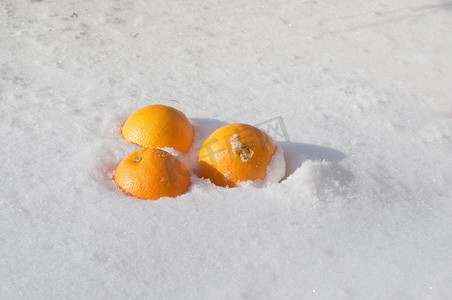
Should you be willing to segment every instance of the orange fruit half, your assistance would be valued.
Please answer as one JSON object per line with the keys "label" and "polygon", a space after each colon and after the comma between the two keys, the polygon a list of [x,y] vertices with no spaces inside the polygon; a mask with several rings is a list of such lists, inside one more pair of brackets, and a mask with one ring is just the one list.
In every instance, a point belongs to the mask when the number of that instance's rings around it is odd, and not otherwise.
{"label": "orange fruit half", "polygon": [[266,176],[267,168],[271,161],[276,149],[276,145],[268,135],[259,129],[253,126],[245,124],[231,124],[218,129],[211,134],[204,143],[200,151],[199,158],[199,172],[202,177],[209,178],[215,185],[234,187],[237,183],[247,181],[264,180]]}
{"label": "orange fruit half", "polygon": [[131,115],[126,121],[122,129],[122,134],[125,139],[130,142],[146,148],[171,148],[184,153],[188,152],[193,141],[194,134],[194,130],[188,118],[180,111],[172,107],[161,105],[152,105],[141,108]]}
{"label": "orange fruit half", "polygon": [[149,200],[156,200],[162,197],[175,197],[187,192],[190,185],[190,173],[178,158],[167,152],[159,149],[144,149],[133,153],[126,157],[117,167],[114,174],[114,179],[120,187],[123,190],[138,198]]}

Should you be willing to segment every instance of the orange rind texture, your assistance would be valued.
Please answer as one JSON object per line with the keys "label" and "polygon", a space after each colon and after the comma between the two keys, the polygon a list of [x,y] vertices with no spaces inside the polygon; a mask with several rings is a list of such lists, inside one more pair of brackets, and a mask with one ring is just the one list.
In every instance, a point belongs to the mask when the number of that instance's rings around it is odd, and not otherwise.
{"label": "orange rind texture", "polygon": [[122,190],[137,198],[148,200],[156,200],[162,197],[176,197],[187,192],[190,185],[190,173],[178,158],[163,150],[157,149],[144,149],[133,153],[126,157],[117,167],[114,174],[114,179]]}
{"label": "orange rind texture", "polygon": [[171,148],[184,153],[188,152],[193,142],[194,130],[192,125],[187,117],[180,111],[171,107],[163,105],[149,105],[138,110],[129,117],[122,128],[122,135],[127,141],[138,145],[145,148]]}
{"label": "orange rind texture", "polygon": [[259,129],[253,126],[245,124],[230,124],[218,129],[211,134],[204,143],[199,154],[199,173],[202,177],[210,179],[215,185],[234,187],[237,183],[247,181],[264,180],[266,176],[267,167],[270,163],[275,152],[276,146],[270,137],[265,133]]}

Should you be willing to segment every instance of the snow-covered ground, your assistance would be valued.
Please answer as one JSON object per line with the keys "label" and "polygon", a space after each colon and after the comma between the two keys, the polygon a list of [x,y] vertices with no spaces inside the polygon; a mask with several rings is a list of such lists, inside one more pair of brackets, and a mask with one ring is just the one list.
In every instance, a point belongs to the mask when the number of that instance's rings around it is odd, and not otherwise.
{"label": "snow-covered ground", "polygon": [[[452,299],[452,0],[421,0],[215,1],[1,0],[0,13],[0,299],[129,299]],[[188,193],[175,199],[144,201],[124,195],[110,178],[120,160],[140,148],[126,142],[119,133],[123,122],[135,110],[156,102],[183,110],[197,128],[197,148],[203,137],[221,125],[236,122],[260,125],[270,131],[284,150],[288,170],[283,182],[260,188],[248,185],[227,190],[195,177]]]}

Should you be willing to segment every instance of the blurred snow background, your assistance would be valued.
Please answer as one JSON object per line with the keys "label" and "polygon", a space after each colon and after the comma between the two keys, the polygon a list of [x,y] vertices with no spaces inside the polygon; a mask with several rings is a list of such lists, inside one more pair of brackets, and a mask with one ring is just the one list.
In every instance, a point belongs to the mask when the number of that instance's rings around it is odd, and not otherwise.
{"label": "blurred snow background", "polygon": [[[0,2],[0,154],[0,298],[5,299],[92,298],[217,299],[375,299],[452,299],[452,2],[419,0],[269,1],[156,1],[4,0]],[[122,194],[111,180],[111,173],[122,158],[139,148],[124,141],[119,133],[124,120],[139,107],[157,103],[171,105],[183,111],[197,127],[197,141],[220,125],[235,122],[258,124],[281,116],[291,141],[279,143],[285,150],[288,169],[285,181],[261,189],[247,186],[233,189],[218,188],[203,179],[195,179],[190,192],[176,199],[141,201]]]}

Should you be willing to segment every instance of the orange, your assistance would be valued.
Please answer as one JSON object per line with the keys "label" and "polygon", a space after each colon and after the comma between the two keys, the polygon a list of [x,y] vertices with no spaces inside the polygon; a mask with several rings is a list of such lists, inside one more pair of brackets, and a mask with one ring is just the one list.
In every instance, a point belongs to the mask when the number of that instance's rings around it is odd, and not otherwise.
{"label": "orange", "polygon": [[138,198],[149,200],[156,200],[162,197],[175,197],[188,191],[190,184],[190,176],[189,172],[179,159],[167,152],[159,149],[144,149],[133,153],[126,157],[118,166],[114,174],[114,179],[123,190]]}
{"label": "orange", "polygon": [[199,172],[202,177],[209,178],[215,185],[234,187],[238,182],[259,180],[264,180],[266,176],[267,168],[271,161],[276,149],[276,146],[270,137],[262,131],[254,126],[243,124],[231,124],[218,129],[211,134],[204,143],[200,151],[199,158]]}
{"label": "orange", "polygon": [[141,108],[130,116],[125,123],[122,130],[122,134],[127,141],[134,143],[145,148],[164,148],[169,147],[184,153],[188,152],[193,141],[194,131],[190,122],[186,116],[180,111],[171,107],[163,105],[152,105]]}

